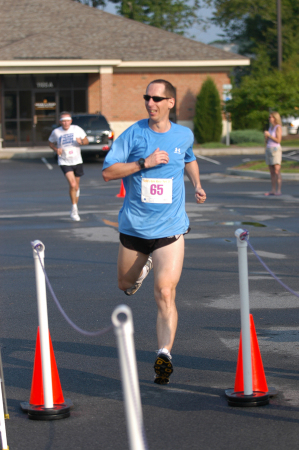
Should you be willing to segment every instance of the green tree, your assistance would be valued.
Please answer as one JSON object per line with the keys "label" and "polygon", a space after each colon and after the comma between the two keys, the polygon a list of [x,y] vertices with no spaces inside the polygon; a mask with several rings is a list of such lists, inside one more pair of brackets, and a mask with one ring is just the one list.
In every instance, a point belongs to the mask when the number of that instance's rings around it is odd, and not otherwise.
{"label": "green tree", "polygon": [[219,93],[213,80],[209,76],[205,82],[204,82],[196,100],[194,123],[194,134],[198,143],[213,142],[220,142],[222,131],[222,122],[221,103]]}
{"label": "green tree", "polygon": [[296,66],[289,65],[281,71],[277,70],[266,70],[261,63],[259,70],[255,68],[250,76],[243,76],[240,86],[234,86],[232,90],[232,100],[227,102],[227,110],[231,113],[233,129],[257,129],[264,130],[268,123],[268,119],[269,111],[278,111],[282,116],[293,115],[297,116],[299,113],[299,93],[298,89],[299,83],[299,72]]}
{"label": "green tree", "polygon": [[[224,33],[224,38],[230,42],[237,42],[239,45],[239,53],[245,55],[253,56],[258,55],[264,52],[269,56],[271,67],[277,67],[277,12],[276,10],[277,0],[240,0],[202,0],[207,5],[215,8],[215,12],[211,20],[223,29]],[[281,0],[282,34],[282,38],[283,60],[285,61],[299,53],[299,28],[298,24],[299,8],[299,0]]]}
{"label": "green tree", "polygon": [[117,12],[124,17],[138,21],[152,26],[183,35],[186,29],[190,28],[194,23],[199,22],[197,14],[200,0],[194,0],[187,2],[184,0],[74,0],[95,7],[102,6],[106,6],[109,1],[117,5]]}

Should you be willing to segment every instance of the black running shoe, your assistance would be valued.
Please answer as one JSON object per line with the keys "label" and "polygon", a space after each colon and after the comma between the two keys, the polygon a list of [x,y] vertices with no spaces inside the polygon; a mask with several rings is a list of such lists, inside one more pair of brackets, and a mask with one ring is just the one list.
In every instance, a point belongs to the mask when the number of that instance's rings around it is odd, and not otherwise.
{"label": "black running shoe", "polygon": [[171,357],[170,357],[163,353],[160,353],[157,357],[154,366],[155,372],[156,374],[154,382],[158,384],[164,385],[169,384],[169,378],[170,376],[173,372],[173,366],[171,361]]}

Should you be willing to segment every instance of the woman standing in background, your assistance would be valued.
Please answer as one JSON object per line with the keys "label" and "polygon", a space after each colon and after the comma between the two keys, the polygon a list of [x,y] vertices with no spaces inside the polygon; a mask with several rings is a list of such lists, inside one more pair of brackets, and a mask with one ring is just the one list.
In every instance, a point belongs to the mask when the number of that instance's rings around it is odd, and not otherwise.
{"label": "woman standing in background", "polygon": [[269,167],[271,179],[271,184],[272,188],[270,192],[265,193],[266,196],[273,195],[281,195],[281,186],[282,182],[281,177],[281,171],[282,151],[280,143],[282,138],[282,124],[280,114],[277,112],[271,112],[269,116],[269,121],[270,123],[269,130],[264,132],[266,142],[266,146],[265,157],[266,163]]}

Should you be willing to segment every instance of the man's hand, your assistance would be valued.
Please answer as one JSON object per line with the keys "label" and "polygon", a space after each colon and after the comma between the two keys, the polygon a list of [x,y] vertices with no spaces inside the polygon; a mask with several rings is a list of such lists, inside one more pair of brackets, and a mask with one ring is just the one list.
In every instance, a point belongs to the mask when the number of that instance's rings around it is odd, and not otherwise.
{"label": "man's hand", "polygon": [[56,152],[58,156],[61,156],[63,151],[62,148],[57,148],[57,151]]}
{"label": "man's hand", "polygon": [[200,189],[196,189],[195,192],[195,198],[197,203],[200,204],[204,203],[206,199],[206,195],[205,191],[201,188]]}
{"label": "man's hand", "polygon": [[160,164],[167,164],[169,161],[169,156],[167,152],[159,149],[158,147],[154,152],[145,159],[145,168],[149,168],[154,167]]}
{"label": "man's hand", "polygon": [[76,138],[77,143],[82,146],[83,144],[84,146],[83,139],[82,138]]}

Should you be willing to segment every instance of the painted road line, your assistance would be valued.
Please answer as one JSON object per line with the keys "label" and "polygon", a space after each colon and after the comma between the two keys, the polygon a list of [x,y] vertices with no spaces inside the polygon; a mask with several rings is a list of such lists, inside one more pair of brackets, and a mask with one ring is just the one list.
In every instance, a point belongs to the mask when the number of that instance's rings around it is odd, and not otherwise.
{"label": "painted road line", "polygon": [[[59,217],[68,216],[70,212],[66,211],[57,211],[55,212],[36,212],[32,213],[10,214],[0,214],[0,219],[11,219],[18,218],[43,217],[55,217],[55,216]],[[79,209],[80,215],[91,214],[107,214],[111,216],[113,216],[118,215],[119,211],[117,210],[110,210],[112,211],[106,210],[83,210]]]}
{"label": "painted road line", "polygon": [[201,155],[196,155],[196,157],[210,162],[218,165],[220,165],[222,164],[218,161],[211,159],[207,157],[205,157]]}
{"label": "painted road line", "polygon": [[47,162],[49,161],[45,160],[47,159],[43,157],[41,159],[44,164],[46,165],[49,170],[52,170],[53,168],[53,166]]}

